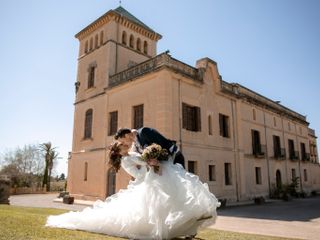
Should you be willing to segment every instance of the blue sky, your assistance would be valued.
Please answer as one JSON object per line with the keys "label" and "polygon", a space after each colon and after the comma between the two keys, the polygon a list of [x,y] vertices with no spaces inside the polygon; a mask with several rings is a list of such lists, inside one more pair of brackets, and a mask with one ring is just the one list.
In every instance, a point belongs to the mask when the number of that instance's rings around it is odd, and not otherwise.
{"label": "blue sky", "polygon": [[[158,45],[158,54],[169,49],[171,56],[193,66],[198,58],[209,57],[217,62],[219,71],[225,81],[239,83],[295,111],[307,116],[310,125],[319,135],[320,129],[319,115],[320,63],[320,0],[200,0],[196,1],[174,0],[151,1],[147,0],[122,0],[122,6],[140,20],[163,36]],[[54,1],[50,0],[11,0],[0,2],[0,28],[2,32],[0,39],[0,67],[1,71],[0,84],[0,107],[2,111],[0,122],[0,153],[26,144],[51,141],[61,154],[57,171],[66,173],[67,152],[71,150],[72,139],[74,90],[77,68],[78,41],[74,35],[109,10],[119,6],[119,1],[83,0]]]}

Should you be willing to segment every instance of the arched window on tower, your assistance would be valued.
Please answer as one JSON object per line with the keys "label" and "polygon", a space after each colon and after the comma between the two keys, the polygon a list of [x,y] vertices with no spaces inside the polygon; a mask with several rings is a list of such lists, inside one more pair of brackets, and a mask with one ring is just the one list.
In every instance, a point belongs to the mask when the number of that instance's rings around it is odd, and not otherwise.
{"label": "arched window on tower", "polygon": [[148,45],[147,41],[144,41],[144,54],[148,54]]}
{"label": "arched window on tower", "polygon": [[103,45],[104,41],[104,33],[102,30],[100,33],[100,45]]}
{"label": "arched window on tower", "polygon": [[136,49],[141,52],[141,41],[139,37],[137,40]]}
{"label": "arched window on tower", "polygon": [[90,41],[90,48],[89,49],[90,51],[93,50],[93,38],[91,38]]}
{"label": "arched window on tower", "polygon": [[122,44],[127,45],[127,35],[125,31],[123,31],[122,36]]}
{"label": "arched window on tower", "polygon": [[87,139],[92,137],[92,126],[93,120],[92,122],[93,118],[93,111],[92,109],[88,109],[85,114],[85,118],[84,135],[84,139]]}
{"label": "arched window on tower", "polygon": [[86,41],[85,44],[85,53],[89,52],[88,51],[88,41]]}
{"label": "arched window on tower", "polygon": [[99,39],[98,34],[96,34],[95,39],[95,48],[97,48],[99,43]]}
{"label": "arched window on tower", "polygon": [[132,34],[130,35],[130,39],[129,46],[132,48],[134,48],[134,38]]}

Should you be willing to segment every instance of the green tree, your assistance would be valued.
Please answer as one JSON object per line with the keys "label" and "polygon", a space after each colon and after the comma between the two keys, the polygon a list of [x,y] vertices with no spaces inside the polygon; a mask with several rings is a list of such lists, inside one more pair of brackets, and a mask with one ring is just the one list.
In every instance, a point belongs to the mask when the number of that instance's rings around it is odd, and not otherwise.
{"label": "green tree", "polygon": [[41,186],[41,176],[43,172],[44,164],[42,160],[42,157],[37,145],[33,144],[27,144],[22,147],[18,147],[12,150],[8,150],[2,154],[0,154],[0,160],[1,166],[0,173],[8,176],[11,180],[12,186],[20,187]]}

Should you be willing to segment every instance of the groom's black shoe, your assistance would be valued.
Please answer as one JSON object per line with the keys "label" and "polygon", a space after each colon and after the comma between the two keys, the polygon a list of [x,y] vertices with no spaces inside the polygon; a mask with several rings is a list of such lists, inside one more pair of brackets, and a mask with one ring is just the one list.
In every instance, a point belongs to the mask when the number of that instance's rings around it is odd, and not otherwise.
{"label": "groom's black shoe", "polygon": [[196,220],[198,221],[202,221],[207,220],[212,218],[214,217],[210,215],[208,216],[203,216],[200,218]]}
{"label": "groom's black shoe", "polygon": [[187,240],[191,240],[195,238],[196,234],[194,235],[186,236],[185,239]]}

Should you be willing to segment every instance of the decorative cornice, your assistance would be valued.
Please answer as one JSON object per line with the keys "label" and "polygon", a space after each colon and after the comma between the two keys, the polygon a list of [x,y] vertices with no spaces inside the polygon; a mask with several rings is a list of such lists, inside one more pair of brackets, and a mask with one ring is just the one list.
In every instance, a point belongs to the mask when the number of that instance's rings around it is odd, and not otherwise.
{"label": "decorative cornice", "polygon": [[245,87],[237,83],[228,83],[220,79],[221,83],[221,91],[225,93],[229,94],[235,97],[264,108],[274,112],[280,115],[286,115],[287,117],[299,122],[304,125],[309,125],[309,122],[307,122],[306,117],[280,104]]}
{"label": "decorative cornice", "polygon": [[74,103],[74,105],[76,105],[80,103],[82,103],[86,101],[100,96],[105,94],[105,91],[99,93],[89,97],[85,99],[80,100]]}
{"label": "decorative cornice", "polygon": [[80,40],[81,40],[100,27],[105,24],[112,20],[113,20],[122,25],[129,28],[134,31],[151,39],[156,41],[162,38],[163,37],[159,34],[151,30],[147,29],[143,26],[137,23],[132,21],[124,16],[113,10],[111,10],[106,13],[90,24],[74,36]]}
{"label": "decorative cornice", "polygon": [[313,136],[311,137],[317,138],[316,133],[315,135],[315,130],[310,128],[308,128],[308,135]]}
{"label": "decorative cornice", "polygon": [[112,16],[113,16],[112,11],[111,9],[110,11],[109,11],[97,19],[82,30],[74,36],[80,40],[81,40],[95,30],[106,23],[110,21]]}

